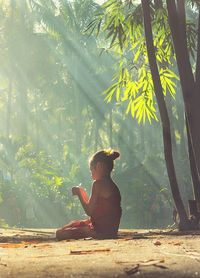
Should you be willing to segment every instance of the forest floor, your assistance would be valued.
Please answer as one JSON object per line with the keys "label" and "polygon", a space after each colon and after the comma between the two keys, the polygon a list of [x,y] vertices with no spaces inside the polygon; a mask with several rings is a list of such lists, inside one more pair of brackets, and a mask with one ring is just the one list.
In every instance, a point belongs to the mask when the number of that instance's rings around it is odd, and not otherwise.
{"label": "forest floor", "polygon": [[87,277],[91,278],[102,277],[134,277],[143,278],[156,277],[163,278],[168,277],[172,278],[187,277],[200,277],[200,234],[194,233],[183,234],[176,231],[164,230],[120,230],[118,239],[108,240],[96,240],[92,239],[74,240],[63,241],[59,242],[55,240],[55,230],[26,230],[18,229],[14,230],[8,229],[0,229],[0,278],[17,277],[23,278],[28,277],[33,278],[56,277]]}

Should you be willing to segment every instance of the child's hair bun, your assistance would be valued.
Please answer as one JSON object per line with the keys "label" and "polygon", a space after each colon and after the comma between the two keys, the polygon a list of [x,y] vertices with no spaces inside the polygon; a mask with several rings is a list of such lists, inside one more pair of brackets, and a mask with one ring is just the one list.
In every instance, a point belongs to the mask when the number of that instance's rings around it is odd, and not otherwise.
{"label": "child's hair bun", "polygon": [[120,155],[121,154],[117,151],[113,151],[110,155],[113,160],[117,159]]}
{"label": "child's hair bun", "polygon": [[120,155],[121,154],[117,151],[113,150],[110,148],[111,149],[107,149],[101,150],[97,152],[91,157],[90,162],[90,166],[92,167],[96,167],[97,162],[101,162],[106,163],[107,168],[109,172],[111,172],[113,168],[113,161],[119,157]]}

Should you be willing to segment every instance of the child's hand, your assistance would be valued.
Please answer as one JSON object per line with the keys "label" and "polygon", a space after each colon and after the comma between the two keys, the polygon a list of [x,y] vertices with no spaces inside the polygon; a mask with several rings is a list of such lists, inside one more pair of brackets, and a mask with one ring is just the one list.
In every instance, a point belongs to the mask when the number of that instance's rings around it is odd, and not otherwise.
{"label": "child's hand", "polygon": [[72,194],[75,195],[79,195],[80,191],[80,187],[79,186],[76,186],[72,187]]}

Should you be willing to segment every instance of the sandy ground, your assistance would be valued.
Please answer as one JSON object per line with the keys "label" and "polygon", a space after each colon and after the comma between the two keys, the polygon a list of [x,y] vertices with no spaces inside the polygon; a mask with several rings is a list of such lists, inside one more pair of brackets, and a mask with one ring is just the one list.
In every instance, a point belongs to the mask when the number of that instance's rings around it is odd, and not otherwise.
{"label": "sandy ground", "polygon": [[32,278],[55,277],[138,277],[146,278],[147,277],[200,277],[200,235],[194,234],[181,235],[175,232],[150,230],[120,230],[119,239],[109,240],[98,240],[88,239],[57,242],[53,230],[28,231],[16,230],[6,230],[0,229],[0,278],[15,277],[23,278],[28,277]]}

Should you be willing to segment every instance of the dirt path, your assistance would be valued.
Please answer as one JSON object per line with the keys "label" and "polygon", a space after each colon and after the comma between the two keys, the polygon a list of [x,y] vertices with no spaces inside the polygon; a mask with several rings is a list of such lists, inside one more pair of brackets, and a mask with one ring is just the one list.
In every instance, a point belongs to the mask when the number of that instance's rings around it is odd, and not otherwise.
{"label": "dirt path", "polygon": [[94,239],[64,241],[60,242],[55,241],[53,230],[41,230],[41,232],[32,232],[16,230],[0,230],[0,278],[14,277],[18,277],[22,278],[27,277],[33,278],[54,277],[127,277],[157,277],[161,278],[166,277],[200,277],[200,235],[183,235],[165,234],[154,230],[150,234],[149,231],[133,230],[121,230],[119,239],[113,240],[92,240]]}

